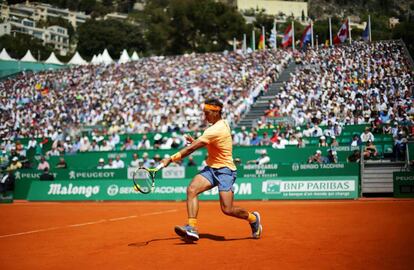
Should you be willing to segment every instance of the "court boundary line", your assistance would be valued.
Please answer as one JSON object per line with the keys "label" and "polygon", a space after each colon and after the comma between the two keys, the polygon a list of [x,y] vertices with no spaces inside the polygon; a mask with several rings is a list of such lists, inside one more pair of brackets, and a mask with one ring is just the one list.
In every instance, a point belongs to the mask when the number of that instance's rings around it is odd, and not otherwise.
{"label": "court boundary line", "polygon": [[161,211],[146,213],[138,215],[132,215],[128,216],[111,218],[107,219],[102,219],[94,221],[86,222],[82,223],[72,224],[61,226],[56,226],[42,229],[32,230],[23,232],[1,235],[0,234],[0,239],[5,238],[16,236],[26,235],[31,234],[44,232],[55,231],[61,229],[73,228],[104,223],[121,221],[135,218],[142,217],[157,215],[161,215],[163,214],[176,212],[179,210],[177,209],[168,209],[170,210]]}

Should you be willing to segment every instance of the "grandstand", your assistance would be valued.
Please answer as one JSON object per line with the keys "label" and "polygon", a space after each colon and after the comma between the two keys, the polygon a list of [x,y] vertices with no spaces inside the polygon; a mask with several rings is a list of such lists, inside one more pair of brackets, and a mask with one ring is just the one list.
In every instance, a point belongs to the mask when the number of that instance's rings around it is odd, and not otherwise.
{"label": "grandstand", "polygon": [[[1,213],[12,221],[0,223],[0,239],[2,246],[10,247],[3,254],[15,254],[4,260],[7,269],[30,268],[41,265],[43,269],[136,266],[147,269],[194,268],[194,262],[209,269],[222,267],[223,260],[210,252],[219,242],[225,248],[238,249],[233,267],[250,268],[256,267],[255,261],[260,260],[260,266],[267,267],[277,260],[286,268],[328,268],[338,264],[345,269],[360,264],[361,257],[370,261],[373,268],[411,265],[411,238],[400,235],[401,228],[412,228],[412,201],[399,199],[395,201],[358,199],[370,196],[412,197],[414,192],[412,181],[413,131],[413,73],[402,46],[397,40],[367,44],[356,42],[351,45],[293,53],[289,50],[267,50],[245,54],[241,52],[197,54],[183,56],[143,58],[134,63],[78,66],[34,73],[23,73],[0,82],[0,165],[3,170],[0,202],[19,202],[3,207]],[[201,103],[211,95],[225,101],[225,118],[232,124],[233,156],[239,177],[233,186],[235,198],[241,206],[260,209],[267,230],[261,240],[253,243],[237,220],[217,215],[217,205],[204,201],[200,240],[197,244],[183,247],[180,238],[171,236],[171,224],[180,222],[186,214],[184,205],[189,181],[205,165],[206,149],[197,150],[192,156],[164,169],[158,174],[154,193],[141,194],[133,190],[131,175],[138,166],[156,167],[162,158],[170,156],[186,145],[184,135],[200,136],[205,127],[201,114]],[[190,260],[181,254],[181,248],[198,249],[213,258],[208,261]],[[212,189],[199,195],[203,201],[217,200],[218,189]],[[30,243],[38,256],[30,256],[24,247]],[[274,253],[278,248],[287,254],[275,259]],[[304,202],[284,202],[279,200],[317,200]],[[384,241],[391,246],[387,249],[376,243]],[[252,257],[252,249],[263,249]],[[298,261],[296,253],[300,253],[304,259]]]}
{"label": "grandstand", "polygon": [[[174,154],[176,148],[184,146],[184,133],[190,133],[197,137],[204,126],[200,112],[200,101],[212,96],[224,99],[226,107],[225,115],[233,127],[234,158],[238,161],[240,174],[248,179],[257,173],[259,178],[295,175],[309,177],[307,170],[320,177],[332,175],[357,177],[355,195],[372,193],[393,194],[392,172],[409,168],[408,141],[412,134],[411,126],[414,109],[412,102],[413,79],[407,56],[400,40],[368,44],[356,42],[351,45],[292,53],[288,51],[259,51],[245,55],[239,52],[144,58],[136,62],[106,66],[81,66],[52,71],[22,74],[5,80],[0,83],[2,113],[0,131],[2,154],[2,164],[6,169],[14,155],[25,161],[23,169],[17,173],[17,198],[25,200],[30,184],[41,175],[37,170],[39,157],[45,155],[57,180],[79,179],[87,180],[103,174],[85,173],[96,170],[99,159],[115,158],[118,154],[128,166],[132,162],[133,153],[138,154],[140,162],[155,165],[159,160],[154,157]],[[201,166],[205,157],[205,151],[197,151],[192,158],[196,165],[195,169],[186,166],[186,160],[177,168],[173,168],[167,178],[188,178]],[[316,151],[321,151],[324,164],[329,163],[328,152],[334,152],[337,165],[329,167],[320,163],[316,168],[303,166]],[[269,167],[249,167],[246,162],[257,158],[264,148],[270,157]],[[376,147],[376,155],[364,155],[366,141],[362,134],[368,128]],[[111,167],[113,181],[128,178],[128,167],[121,169]],[[67,169],[54,169],[61,156],[65,158]],[[359,159],[351,160],[356,151],[361,154]],[[326,144],[321,144],[321,136],[325,138]],[[355,136],[360,139],[353,142]]]}

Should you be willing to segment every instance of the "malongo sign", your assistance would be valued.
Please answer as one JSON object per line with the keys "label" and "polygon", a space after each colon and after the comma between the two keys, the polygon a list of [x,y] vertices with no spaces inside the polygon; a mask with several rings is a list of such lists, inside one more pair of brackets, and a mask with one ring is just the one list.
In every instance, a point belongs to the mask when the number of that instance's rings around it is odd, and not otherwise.
{"label": "malongo sign", "polygon": [[[28,194],[28,200],[33,201],[46,201],[97,200],[185,200],[187,186],[190,180],[180,179],[158,181],[154,192],[146,195],[139,193],[134,190],[130,181],[126,180],[116,180],[112,181],[98,180],[85,181],[81,180],[73,181],[59,181],[51,182],[33,181]],[[298,199],[350,199],[357,198],[358,194],[358,177],[354,176],[347,176],[333,177],[318,177],[296,178],[288,177],[268,179],[253,179],[239,178],[233,186],[235,197],[240,200]],[[215,188],[200,194],[200,200],[210,200],[217,199],[219,189]]]}

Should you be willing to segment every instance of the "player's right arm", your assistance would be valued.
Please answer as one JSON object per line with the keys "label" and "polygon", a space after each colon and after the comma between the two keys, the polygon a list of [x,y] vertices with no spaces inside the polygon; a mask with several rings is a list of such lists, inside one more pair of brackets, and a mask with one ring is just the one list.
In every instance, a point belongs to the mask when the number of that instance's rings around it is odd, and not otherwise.
{"label": "player's right arm", "polygon": [[195,151],[201,148],[206,146],[207,144],[204,140],[196,139],[198,140],[193,140],[191,144],[182,149],[178,152],[172,156],[168,158],[166,158],[161,161],[164,165],[164,167],[166,167],[172,162],[179,161],[193,153]]}

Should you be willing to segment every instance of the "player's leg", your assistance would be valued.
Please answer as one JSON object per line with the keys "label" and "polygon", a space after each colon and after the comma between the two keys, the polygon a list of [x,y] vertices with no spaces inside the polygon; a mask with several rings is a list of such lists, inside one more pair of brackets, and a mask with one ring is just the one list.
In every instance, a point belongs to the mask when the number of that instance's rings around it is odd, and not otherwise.
{"label": "player's leg", "polygon": [[262,232],[263,228],[262,229],[260,214],[257,212],[253,212],[251,213],[240,207],[233,205],[234,198],[233,200],[234,195],[232,190],[227,191],[219,191],[221,209],[224,214],[238,218],[247,220],[249,222],[252,232],[252,237],[258,239],[261,237]]}
{"label": "player's leg", "polygon": [[199,238],[198,232],[196,228],[197,222],[198,208],[199,210],[198,194],[210,189],[214,186],[208,179],[201,174],[197,174],[193,179],[187,189],[187,205],[188,221],[187,225],[183,226],[175,226],[175,232],[182,237],[189,240],[193,241],[197,241]]}
{"label": "player's leg", "polygon": [[[187,189],[187,211],[189,220],[192,219],[196,219],[198,214],[199,204],[198,199],[198,195],[203,192],[212,188],[213,186],[205,177],[200,174],[199,174],[195,176],[190,184]],[[195,227],[196,224],[190,224],[190,220],[188,224]]]}
{"label": "player's leg", "polygon": [[231,170],[228,168],[222,168],[214,171],[214,175],[218,183],[219,194],[220,198],[220,202],[221,208],[224,214],[238,218],[247,220],[251,226],[253,238],[260,238],[262,231],[262,227],[260,218],[260,214],[257,212],[253,212],[251,213],[244,209],[240,207],[233,205],[234,197],[233,189],[233,185],[236,179],[236,172]]}
{"label": "player's leg", "polygon": [[248,219],[249,215],[249,212],[242,208],[233,205],[233,201],[234,193],[231,191],[220,191],[219,193],[220,199],[220,203],[222,212],[227,215],[242,219]]}

